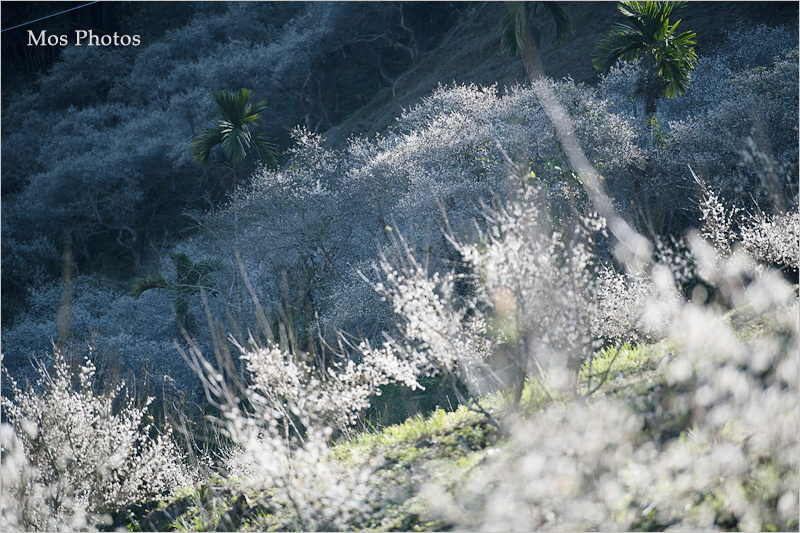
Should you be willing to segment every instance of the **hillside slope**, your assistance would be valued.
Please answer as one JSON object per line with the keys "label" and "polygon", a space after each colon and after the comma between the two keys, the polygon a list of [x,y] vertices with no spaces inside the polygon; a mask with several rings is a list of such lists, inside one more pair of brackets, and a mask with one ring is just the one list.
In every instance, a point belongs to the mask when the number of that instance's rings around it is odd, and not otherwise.
{"label": "hillside slope", "polygon": [[[352,135],[371,135],[392,125],[403,108],[407,108],[428,94],[440,84],[467,84],[508,86],[526,81],[521,60],[500,54],[499,26],[506,6],[501,2],[484,2],[475,4],[448,33],[438,47],[424,55],[418,63],[396,80],[394,88],[382,89],[373,100],[340,124],[324,133],[330,147],[339,147]],[[540,50],[546,74],[555,79],[570,77],[577,82],[595,84],[600,78],[591,63],[591,51],[606,34],[613,23],[621,19],[613,2],[567,2],[573,21],[574,32],[561,47],[555,43],[555,25],[546,17],[537,17],[535,28],[539,32]],[[743,22],[752,25],[776,26],[798,22],[798,4],[793,2],[690,2],[680,12],[681,28],[695,31],[697,35],[697,51],[700,56],[713,54],[715,48],[724,42],[726,32]]]}

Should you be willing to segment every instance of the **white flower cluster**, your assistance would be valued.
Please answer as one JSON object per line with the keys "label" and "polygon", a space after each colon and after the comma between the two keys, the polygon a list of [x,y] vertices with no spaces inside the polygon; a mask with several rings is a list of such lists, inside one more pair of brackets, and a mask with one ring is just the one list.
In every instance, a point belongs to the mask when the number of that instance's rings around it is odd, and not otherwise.
{"label": "white flower cluster", "polygon": [[[688,438],[673,440],[665,450],[642,450],[638,460],[642,462],[628,491],[654,512],[654,519],[684,527],[710,527],[713,521],[728,516],[742,529],[755,530],[797,517],[797,474],[800,463],[798,440],[800,422],[797,418],[800,333],[798,321],[796,291],[774,270],[764,270],[740,251],[721,257],[697,236],[690,243],[702,279],[710,286],[717,288],[725,303],[741,316],[769,322],[767,334],[750,338],[738,335],[718,307],[686,302],[670,306],[669,335],[680,356],[668,366],[667,379],[678,387],[672,402],[675,411],[687,416]],[[651,307],[663,305],[661,299],[650,303]],[[671,291],[677,299],[677,288],[673,285]]]}
{"label": "white flower cluster", "polygon": [[489,531],[574,530],[705,529],[730,528],[753,531],[796,526],[798,514],[798,469],[800,465],[800,420],[797,415],[800,404],[800,326],[796,291],[774,271],[757,269],[755,263],[736,256],[720,257],[698,237],[690,241],[707,283],[721,291],[727,304],[741,317],[771,324],[762,335],[743,336],[735,331],[730,318],[717,307],[684,300],[668,268],[653,268],[653,282],[664,295],[652,299],[647,307],[661,307],[652,313],[668,317],[667,334],[675,350],[661,364],[661,378],[648,385],[652,406],[643,410],[640,403],[626,401],[625,396],[569,405],[555,404],[513,427],[511,443],[491,455],[451,492],[445,492],[432,481],[426,492],[435,509],[433,515],[461,528]]}
{"label": "white flower cluster", "polygon": [[402,340],[389,339],[384,342],[381,351],[398,354],[409,363],[417,376],[442,374],[456,378],[474,395],[492,388],[487,371],[486,362],[492,351],[494,342],[486,336],[486,325],[483,316],[468,302],[459,308],[454,293],[454,274],[431,273],[406,249],[406,261],[399,267],[383,257],[380,265],[384,280],[374,286],[376,291],[391,302],[398,323],[397,327]]}
{"label": "white flower cluster", "polygon": [[743,245],[753,257],[767,264],[790,267],[796,271],[800,270],[800,212],[796,211],[768,216],[752,217],[748,223],[740,226],[741,237]]}
{"label": "white flower cluster", "polygon": [[305,427],[330,424],[344,431],[358,420],[358,415],[369,406],[371,397],[380,394],[380,386],[397,380],[411,387],[418,386],[413,369],[390,350],[371,350],[366,342],[357,347],[362,356],[358,364],[349,358],[325,368],[315,368],[303,359],[303,355],[284,350],[277,346],[269,348],[252,346],[248,349],[241,348],[241,357],[249,374],[248,398],[260,411],[255,415],[267,419],[275,418],[287,423],[293,418],[303,421]]}
{"label": "white flower cluster", "polygon": [[590,216],[584,225],[574,225],[568,222],[559,224],[545,207],[544,194],[540,187],[531,186],[524,189],[520,198],[504,209],[488,215],[490,222],[487,232],[476,244],[461,245],[460,250],[465,261],[470,264],[481,280],[478,297],[491,312],[493,329],[500,333],[500,338],[513,352],[514,365],[524,373],[537,365],[543,370],[575,372],[583,360],[592,354],[592,341],[598,337],[599,332],[592,331],[600,313],[594,282],[597,267],[593,249],[595,233],[605,229],[605,220]]}
{"label": "white flower cluster", "polygon": [[143,407],[136,407],[121,397],[123,382],[107,392],[97,392],[96,368],[91,361],[86,360],[74,371],[63,353],[57,350],[51,368],[39,363],[40,380],[36,389],[21,390],[13,379],[8,378],[14,398],[2,397],[2,405],[9,424],[3,424],[0,435],[3,449],[2,484],[3,489],[1,522],[3,530],[61,530],[94,527],[108,519],[108,514],[117,512],[130,505],[169,495],[173,489],[192,485],[195,481],[171,435],[171,430],[153,436],[154,426],[145,420],[151,397]]}
{"label": "white flower cluster", "polygon": [[[592,331],[601,338],[616,344],[628,341],[639,341],[648,339],[642,320],[645,314],[647,302],[653,297],[655,289],[649,277],[644,272],[631,269],[625,273],[621,273],[608,266],[599,268],[594,281],[598,311],[592,318]],[[659,328],[649,328],[651,333],[656,333],[656,338],[662,336],[657,334]]]}
{"label": "white flower cluster", "polygon": [[735,226],[740,214],[740,209],[735,206],[726,209],[720,198],[712,191],[706,189],[699,205],[701,212],[702,228],[703,236],[722,254],[727,255],[731,253],[731,245],[736,235]]}
{"label": "white flower cluster", "polygon": [[[391,303],[401,340],[385,340],[383,347],[401,353],[418,371],[456,377],[472,395],[524,383],[524,378],[538,370],[569,389],[580,365],[604,342],[621,342],[639,339],[646,325],[643,321],[647,302],[657,290],[644,273],[621,274],[607,266],[600,269],[594,250],[597,238],[605,233],[605,220],[596,216],[583,217],[580,224],[557,220],[546,207],[547,192],[542,185],[526,185],[518,198],[500,210],[487,210],[484,216],[485,229],[473,243],[458,243],[454,236],[450,236],[469,274],[431,272],[419,262],[401,237],[392,256],[380,258],[380,282],[373,285],[380,295]],[[650,334],[658,335],[657,329],[650,327]],[[454,290],[456,283],[463,284],[459,291]]]}
{"label": "white flower cluster", "polygon": [[313,367],[302,358],[306,355],[274,346],[270,348],[259,347],[254,342],[247,348],[239,347],[247,372],[247,385],[238,399],[231,385],[194,348],[192,364],[211,393],[222,401],[221,428],[234,445],[224,451],[223,466],[230,479],[239,480],[232,490],[243,491],[240,496],[252,495],[254,490],[266,490],[270,497],[261,504],[283,510],[266,522],[255,522],[262,529],[318,531],[338,531],[363,518],[370,508],[368,502],[379,498],[366,483],[374,468],[373,458],[352,457],[347,463],[334,456],[331,441],[334,427],[347,434],[363,409],[368,408],[370,397],[380,394],[380,386],[393,381],[400,381],[411,387],[417,386],[416,372],[389,349],[372,350],[366,341],[355,348],[362,358],[357,364],[350,358],[325,368]]}
{"label": "white flower cluster", "polygon": [[226,467],[242,481],[236,489],[252,495],[254,489],[267,490],[270,497],[261,504],[283,511],[263,522],[256,521],[255,526],[262,530],[294,531],[346,531],[368,514],[371,502],[379,498],[367,481],[374,467],[370,458],[352,458],[346,464],[335,457],[329,444],[330,429],[311,428],[300,445],[289,445],[285,439],[275,435],[267,435],[251,426],[249,431],[242,427],[232,435],[237,445],[226,460]]}
{"label": "white flower cluster", "polygon": [[734,243],[740,243],[753,258],[765,264],[797,271],[800,266],[800,214],[796,209],[771,215],[759,211],[755,214],[745,214],[744,210],[736,206],[725,205],[721,199],[711,190],[704,188],[703,195],[699,204],[701,211],[703,236],[723,256],[731,255]]}

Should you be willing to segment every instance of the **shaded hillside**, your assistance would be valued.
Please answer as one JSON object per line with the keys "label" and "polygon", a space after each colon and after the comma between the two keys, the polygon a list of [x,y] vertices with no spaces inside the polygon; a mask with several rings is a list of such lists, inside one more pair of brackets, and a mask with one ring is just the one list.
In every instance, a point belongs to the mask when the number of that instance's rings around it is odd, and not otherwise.
{"label": "shaded hillside", "polygon": [[[26,306],[29,288],[57,280],[61,272],[64,231],[68,232],[77,272],[101,272],[124,283],[141,271],[151,249],[193,231],[185,212],[210,210],[226,202],[231,191],[224,155],[213,152],[209,168],[201,168],[190,158],[190,144],[215,115],[208,95],[214,90],[247,88],[269,104],[257,127],[281,149],[291,145],[290,131],[299,124],[316,133],[340,122],[433,47],[467,4],[380,2],[226,2],[179,6],[169,2],[119,3],[95,13],[98,4],[60,14],[58,9],[80,7],[55,3],[42,6],[13,5],[3,11],[3,58],[3,146],[2,150],[3,256],[16,258],[3,264],[3,325],[7,327]],[[83,28],[101,35],[120,31],[138,35],[142,27],[139,46],[77,45],[72,37],[58,47],[26,46],[28,31],[66,37]],[[257,157],[247,159],[245,175],[255,169]],[[15,28],[44,15],[49,18]]]}
{"label": "shaded hillside", "polygon": [[[474,4],[447,34],[438,47],[424,55],[419,62],[396,81],[393,89],[382,89],[373,100],[342,123],[328,130],[325,135],[330,146],[340,146],[350,135],[369,134],[384,130],[393,123],[400,112],[431,92],[437,85],[450,83],[488,85],[496,83],[502,86],[526,82],[521,60],[500,54],[499,26],[506,6],[501,2],[484,2]],[[621,20],[614,2],[568,2],[575,30],[561,47],[556,44],[555,25],[546,17],[538,17],[535,22],[543,63],[547,75],[555,79],[570,77],[577,82],[595,84],[600,78],[591,63],[591,51],[606,34],[613,23]],[[775,26],[798,23],[798,4],[794,2],[691,2],[680,11],[681,28],[697,32],[697,51],[700,56],[712,54],[724,39],[726,31],[741,23]]]}

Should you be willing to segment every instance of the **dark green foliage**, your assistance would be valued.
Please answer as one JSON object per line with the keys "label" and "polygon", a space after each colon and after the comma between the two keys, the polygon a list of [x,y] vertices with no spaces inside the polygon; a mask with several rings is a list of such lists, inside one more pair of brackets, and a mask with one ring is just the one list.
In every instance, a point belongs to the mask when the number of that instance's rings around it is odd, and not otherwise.
{"label": "dark green foliage", "polygon": [[458,398],[459,394],[463,397],[467,396],[467,390],[454,391],[444,376],[421,378],[420,383],[426,388],[422,390],[412,390],[400,384],[392,383],[381,387],[381,395],[374,398],[369,409],[366,414],[366,418],[373,426],[382,427],[399,423],[416,414],[426,415],[440,408],[447,411],[452,411],[460,405]]}
{"label": "dark green foliage", "polygon": [[180,322],[188,329],[193,322],[189,314],[190,299],[205,290],[216,296],[217,291],[211,274],[220,270],[220,266],[212,260],[205,260],[195,263],[184,253],[179,252],[169,254],[174,264],[177,276],[176,283],[168,282],[160,273],[148,277],[135,279],[130,293],[136,300],[146,291],[154,289],[162,289],[168,292],[173,301],[175,313]]}
{"label": "dark green foliage", "polygon": [[647,61],[645,76],[645,111],[649,114],[655,112],[655,100],[662,94],[662,89],[657,83],[657,78],[664,83],[663,94],[669,98],[677,97],[688,90],[690,73],[697,61],[695,50],[695,32],[689,31],[678,34],[677,30],[680,20],[671,25],[669,18],[672,13],[686,4],[686,2],[668,2],[654,1],[638,2],[619,2],[618,9],[626,19],[626,23],[615,23],[606,39],[599,43],[592,56],[593,65],[604,75],[620,60],[628,62],[643,58]]}
{"label": "dark green foliage", "polygon": [[529,31],[530,20],[538,15],[542,10],[546,10],[551,15],[556,26],[558,44],[563,44],[568,34],[572,32],[572,18],[561,2],[533,2],[523,1],[521,2],[506,2],[507,11],[501,24],[501,49],[503,53],[513,56],[517,56],[521,54],[524,48],[524,34]]}
{"label": "dark green foliage", "polygon": [[236,168],[241,164],[249,153],[255,152],[259,160],[270,166],[276,166],[277,162],[274,145],[269,142],[263,134],[253,134],[250,128],[257,125],[256,121],[260,118],[260,114],[267,108],[266,100],[252,104],[253,91],[243,88],[234,94],[223,90],[214,90],[210,96],[217,106],[217,126],[205,129],[202,134],[193,141],[191,148],[192,158],[198,163],[206,167],[210,166],[210,155],[213,148],[217,146],[221,147],[225,155]]}

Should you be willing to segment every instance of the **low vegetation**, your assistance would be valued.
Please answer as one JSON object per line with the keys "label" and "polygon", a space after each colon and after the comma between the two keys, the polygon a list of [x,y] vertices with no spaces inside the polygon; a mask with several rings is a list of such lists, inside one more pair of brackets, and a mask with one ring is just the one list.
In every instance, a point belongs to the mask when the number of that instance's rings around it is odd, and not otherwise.
{"label": "low vegetation", "polygon": [[[253,91],[213,92],[220,125],[191,135],[167,129],[183,143],[166,151],[182,163],[175,187],[197,174],[228,182],[175,199],[194,231],[145,256],[137,241],[147,193],[139,185],[168,178],[120,162],[113,178],[129,185],[106,204],[84,187],[69,191],[84,216],[80,239],[64,238],[64,279],[31,281],[17,316],[3,329],[4,379],[0,520],[2,530],[327,531],[798,529],[800,512],[800,374],[797,44],[792,28],[741,28],[711,56],[691,57],[673,90],[663,91],[652,63],[621,54],[597,87],[535,75],[529,84],[510,87],[443,86],[400,114],[394,129],[373,137],[354,137],[336,150],[306,126],[293,128],[291,144],[275,162],[269,138],[252,132],[267,116],[267,103],[250,103]],[[31,178],[9,212],[17,235],[7,246],[35,262],[47,249],[34,227],[25,228],[24,199],[42,201],[79,181],[54,178],[89,165],[84,153],[72,162],[27,170],[14,158],[11,169]],[[286,8],[274,47],[326,40],[349,7]],[[123,283],[90,271],[73,275],[72,253],[90,255],[112,235],[138,265]],[[71,108],[56,130],[94,131],[100,152],[110,149],[96,121],[110,120],[132,136],[149,116],[123,122],[121,109]],[[354,39],[388,39],[414,60],[420,49],[403,7],[391,6],[408,35],[346,33]],[[508,16],[503,30],[527,32],[536,7],[525,5]],[[175,52],[211,22],[194,21],[162,44]],[[637,10],[659,14],[651,3],[626,2],[622,13],[635,22]],[[219,60],[195,59],[186,68],[212,76]],[[529,71],[532,35],[513,36]],[[244,12],[232,7],[223,20],[240,23]],[[18,118],[26,95],[3,114]],[[271,164],[245,171],[249,156]],[[43,81],[67,70],[70,54]],[[201,210],[195,202],[206,193],[211,207]],[[685,34],[680,46],[685,53],[695,35]],[[325,15],[319,26],[310,23],[313,13]],[[33,368],[20,361],[34,353]],[[66,157],[57,146],[52,161]]]}

